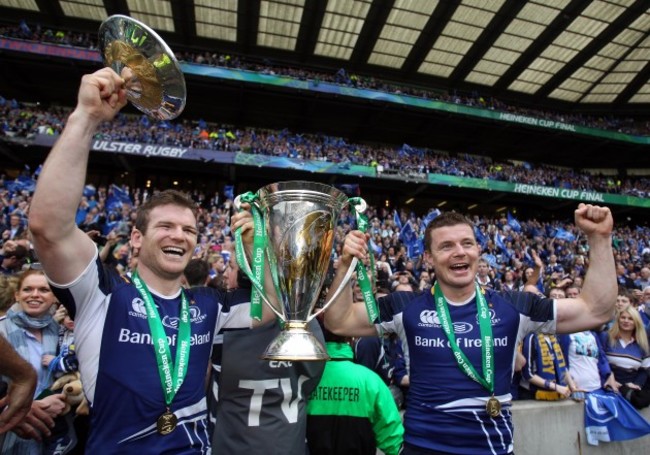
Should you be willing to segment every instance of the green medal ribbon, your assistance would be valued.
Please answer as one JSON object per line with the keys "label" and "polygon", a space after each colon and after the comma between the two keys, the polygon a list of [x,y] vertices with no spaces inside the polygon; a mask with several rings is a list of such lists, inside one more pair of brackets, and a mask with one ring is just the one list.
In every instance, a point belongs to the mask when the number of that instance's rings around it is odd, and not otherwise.
{"label": "green medal ribbon", "polygon": [[[372,290],[372,283],[365,267],[362,261],[358,261],[356,268],[357,278],[364,300],[364,302],[370,323],[373,324],[378,317],[378,309]],[[356,216],[358,230],[364,233],[367,231],[369,224],[367,216],[358,212],[355,208],[360,202],[360,198],[349,198],[350,205]]]}
{"label": "green medal ribbon", "polygon": [[144,301],[150,330],[152,335],[159,373],[167,407],[169,409],[174,397],[181,386],[187,373],[190,352],[191,330],[189,304],[185,294],[181,289],[181,299],[180,318],[178,330],[178,342],[174,364],[172,364],[171,353],[168,340],[163,327],[159,313],[154,303],[153,298],[145,283],[140,278],[136,269],[132,276],[132,280]]}
{"label": "green medal ribbon", "polygon": [[446,335],[459,367],[469,378],[480,384],[492,394],[494,393],[494,360],[493,353],[494,349],[491,322],[488,305],[486,300],[478,284],[476,284],[476,298],[478,314],[478,319],[481,339],[482,367],[484,377],[480,376],[464,353],[462,352],[457,343],[447,303],[438,283],[436,282],[432,291],[433,292],[437,313],[441,323],[442,328]]}
{"label": "green medal ribbon", "polygon": [[[237,261],[240,267],[253,283],[258,285],[251,288],[251,294],[250,317],[259,321],[262,319],[262,298],[257,288],[263,289],[264,285],[264,251],[267,245],[267,241],[266,232],[263,223],[263,217],[260,211],[254,203],[258,196],[251,192],[248,192],[240,196],[241,202],[250,203],[254,226],[252,258],[253,265],[251,270],[247,267],[247,263],[244,259],[245,252],[242,239],[241,227],[235,230],[235,249]],[[274,272],[274,266],[270,268]],[[274,282],[277,283],[274,275]]]}

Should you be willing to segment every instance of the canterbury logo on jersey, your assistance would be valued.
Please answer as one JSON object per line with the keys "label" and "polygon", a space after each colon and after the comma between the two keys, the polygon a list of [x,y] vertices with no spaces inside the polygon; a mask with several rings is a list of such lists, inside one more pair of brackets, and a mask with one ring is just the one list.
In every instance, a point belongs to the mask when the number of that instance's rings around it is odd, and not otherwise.
{"label": "canterbury logo on jersey", "polygon": [[421,326],[436,327],[440,327],[440,321],[435,310],[423,310],[420,314],[420,319],[421,323],[417,325]]}
{"label": "canterbury logo on jersey", "polygon": [[[135,317],[143,319],[147,319],[147,314],[144,301],[139,297],[137,297],[132,300],[131,305],[132,310],[128,312],[129,315]],[[200,324],[207,316],[202,314],[200,308],[192,304],[189,309],[191,321],[194,324]],[[162,319],[162,324],[167,327],[178,330],[179,317],[170,317],[166,315]]]}
{"label": "canterbury logo on jersey", "polygon": [[[429,327],[440,328],[441,326],[439,318],[435,310],[423,310],[420,314],[420,322],[417,326],[424,327]],[[453,322],[454,332],[459,334],[463,334],[472,331],[473,325],[469,323],[465,322]]]}

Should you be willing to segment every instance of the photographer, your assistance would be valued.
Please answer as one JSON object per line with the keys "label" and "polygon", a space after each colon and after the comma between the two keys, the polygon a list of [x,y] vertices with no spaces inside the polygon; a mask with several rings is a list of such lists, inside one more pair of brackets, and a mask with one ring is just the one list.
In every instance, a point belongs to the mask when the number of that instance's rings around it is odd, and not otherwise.
{"label": "photographer", "polygon": [[398,287],[403,288],[407,286],[411,286],[411,290],[415,290],[419,288],[419,283],[415,279],[411,273],[407,271],[401,271],[403,272],[398,272],[392,275],[391,280],[391,291],[395,291]]}

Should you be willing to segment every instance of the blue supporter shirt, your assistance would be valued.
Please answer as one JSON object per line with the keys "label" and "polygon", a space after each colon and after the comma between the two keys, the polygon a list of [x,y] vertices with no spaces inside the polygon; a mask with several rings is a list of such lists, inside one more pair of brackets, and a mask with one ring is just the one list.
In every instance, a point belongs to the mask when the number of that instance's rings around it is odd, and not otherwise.
{"label": "blue supporter shirt", "polygon": [[[510,292],[497,292],[486,289],[485,296],[489,305],[494,340],[495,396],[501,403],[502,409],[499,417],[493,418],[486,413],[486,403],[491,395],[484,387],[469,378],[460,370],[440,324],[431,291],[420,294],[397,292],[380,299],[381,325],[385,331],[396,332],[401,339],[410,380],[405,417],[405,441],[417,447],[454,454],[507,454],[513,451],[513,428],[511,418],[511,400],[510,387],[517,344],[528,333],[539,330],[552,334],[555,330],[554,301],[530,293]],[[458,344],[476,370],[482,375],[480,339],[475,295],[470,301],[460,305],[448,305]]]}

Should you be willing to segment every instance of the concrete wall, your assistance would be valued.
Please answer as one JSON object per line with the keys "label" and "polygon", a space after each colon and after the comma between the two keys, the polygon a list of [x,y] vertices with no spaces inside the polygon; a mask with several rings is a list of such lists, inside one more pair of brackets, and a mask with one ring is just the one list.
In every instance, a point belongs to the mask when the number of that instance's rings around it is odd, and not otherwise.
{"label": "concrete wall", "polygon": [[[588,445],[584,428],[584,404],[569,400],[555,402],[517,401],[513,403],[512,411],[515,431],[514,440],[514,451],[516,455],[538,455],[547,453],[561,455],[609,455],[613,454],[630,455],[650,454],[650,435],[644,437],[622,442],[600,442],[598,446]],[[646,420],[650,421],[650,407],[641,411]]]}

